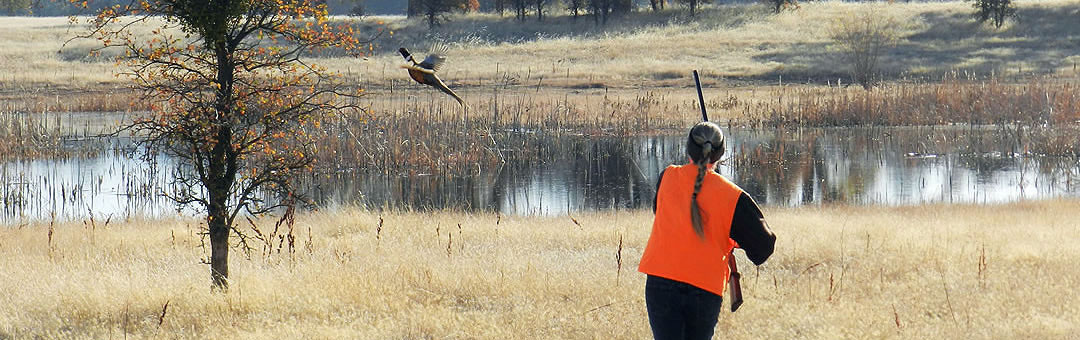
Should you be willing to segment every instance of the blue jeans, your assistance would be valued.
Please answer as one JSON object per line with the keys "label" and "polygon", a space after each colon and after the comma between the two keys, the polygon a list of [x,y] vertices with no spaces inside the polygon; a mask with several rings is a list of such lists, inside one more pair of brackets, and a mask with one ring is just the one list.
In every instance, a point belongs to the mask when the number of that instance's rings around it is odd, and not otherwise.
{"label": "blue jeans", "polygon": [[722,296],[701,289],[689,284],[660,277],[648,275],[645,287],[645,298],[649,320],[654,339],[658,340],[683,339],[711,339],[721,310]]}

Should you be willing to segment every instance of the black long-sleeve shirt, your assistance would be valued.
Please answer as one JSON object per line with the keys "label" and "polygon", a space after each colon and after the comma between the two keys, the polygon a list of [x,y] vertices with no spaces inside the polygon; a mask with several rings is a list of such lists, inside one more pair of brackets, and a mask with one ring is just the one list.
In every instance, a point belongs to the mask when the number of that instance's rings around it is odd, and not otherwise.
{"label": "black long-sleeve shirt", "polygon": [[[742,192],[736,204],[730,230],[730,238],[737,242],[739,246],[746,252],[746,256],[757,266],[763,263],[773,254],[776,237],[771,231],[765,221],[760,209],[754,200],[747,193]],[[659,191],[660,184],[664,175],[663,170],[659,176],[654,194]],[[656,198],[654,195],[653,206],[653,212],[656,212]]]}

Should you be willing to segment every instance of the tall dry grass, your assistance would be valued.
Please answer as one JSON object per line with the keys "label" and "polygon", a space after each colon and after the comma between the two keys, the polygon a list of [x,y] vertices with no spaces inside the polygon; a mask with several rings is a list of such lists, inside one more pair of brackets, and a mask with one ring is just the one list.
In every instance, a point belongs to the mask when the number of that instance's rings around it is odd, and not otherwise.
{"label": "tall dry grass", "polygon": [[[371,339],[638,339],[650,336],[643,298],[644,276],[634,271],[648,237],[651,214],[641,210],[554,217],[516,217],[454,213],[373,212],[348,209],[300,216],[292,233],[296,244],[273,242],[269,254],[256,244],[250,255],[234,247],[231,290],[227,294],[211,293],[207,268],[199,262],[207,256],[198,221],[169,219],[13,226],[0,228],[0,338],[342,338]],[[1066,339],[1080,335],[1080,296],[1074,288],[1080,277],[1074,266],[1080,258],[1080,200],[1056,200],[992,206],[845,207],[835,206],[764,211],[778,237],[776,254],[760,269],[743,262],[745,303],[738,313],[721,313],[717,331],[722,337],[735,339],[784,338],[906,339],[911,338],[989,339],[1012,338]],[[265,233],[272,225],[271,221],[257,222]]]}
{"label": "tall dry grass", "polygon": [[320,125],[319,158],[318,166],[343,166],[360,164],[370,170],[398,173],[420,172],[429,173],[473,173],[481,166],[495,165],[511,157],[519,160],[542,159],[545,154],[566,152],[558,146],[568,144],[573,137],[588,136],[623,136],[667,133],[697,121],[697,116],[685,113],[696,109],[694,102],[677,98],[661,91],[606,91],[602,89],[583,90],[573,94],[557,90],[511,89],[461,92],[472,108],[464,110],[441,93],[409,84],[391,93],[385,92],[362,98],[358,104],[366,108],[367,112],[344,116],[331,116]]}
{"label": "tall dry grass", "polygon": [[849,87],[838,84],[831,86],[779,86],[762,89],[760,94],[732,94],[725,100],[718,103],[710,102],[720,115],[732,117],[740,123],[755,126],[778,126],[929,125],[959,123],[978,125],[982,124],[1037,126],[1051,125],[1066,126],[1080,122],[1080,95],[1076,82],[1040,77],[1016,84],[992,74],[982,76],[952,72],[943,75],[939,81],[884,84],[870,91],[854,86]]}

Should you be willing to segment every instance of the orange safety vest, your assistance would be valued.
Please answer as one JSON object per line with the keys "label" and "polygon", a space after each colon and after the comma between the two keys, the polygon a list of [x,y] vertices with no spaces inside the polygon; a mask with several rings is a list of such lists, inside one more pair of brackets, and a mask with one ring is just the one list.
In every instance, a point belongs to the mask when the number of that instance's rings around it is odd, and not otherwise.
{"label": "orange safety vest", "polygon": [[718,295],[723,295],[729,273],[727,259],[736,243],[730,239],[730,230],[737,201],[743,190],[715,172],[707,171],[698,196],[704,231],[704,238],[699,237],[693,229],[690,212],[693,189],[697,174],[697,166],[691,163],[686,165],[672,165],[665,170],[656,198],[656,211],[652,231],[638,267],[639,272],[686,283]]}

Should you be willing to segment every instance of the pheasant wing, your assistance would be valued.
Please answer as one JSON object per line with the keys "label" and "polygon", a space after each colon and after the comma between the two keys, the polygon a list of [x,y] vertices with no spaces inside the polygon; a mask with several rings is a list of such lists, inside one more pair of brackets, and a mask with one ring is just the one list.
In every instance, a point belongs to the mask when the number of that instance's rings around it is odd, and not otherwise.
{"label": "pheasant wing", "polygon": [[431,54],[420,63],[419,62],[419,66],[432,70],[433,72],[437,72],[444,63],[446,59],[444,56],[437,54]]}

